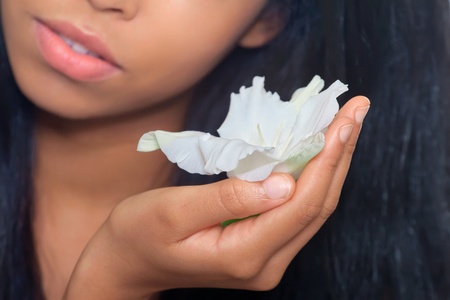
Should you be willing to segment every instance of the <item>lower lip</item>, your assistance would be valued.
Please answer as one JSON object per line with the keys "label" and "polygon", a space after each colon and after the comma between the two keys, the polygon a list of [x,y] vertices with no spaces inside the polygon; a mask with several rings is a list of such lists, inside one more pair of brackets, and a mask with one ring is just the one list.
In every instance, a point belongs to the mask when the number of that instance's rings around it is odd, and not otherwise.
{"label": "lower lip", "polygon": [[104,60],[88,55],[78,53],[72,50],[72,48],[64,42],[60,36],[43,24],[37,21],[36,26],[36,35],[38,47],[45,61],[56,70],[68,77],[78,81],[100,81],[108,78],[119,71],[118,67]]}

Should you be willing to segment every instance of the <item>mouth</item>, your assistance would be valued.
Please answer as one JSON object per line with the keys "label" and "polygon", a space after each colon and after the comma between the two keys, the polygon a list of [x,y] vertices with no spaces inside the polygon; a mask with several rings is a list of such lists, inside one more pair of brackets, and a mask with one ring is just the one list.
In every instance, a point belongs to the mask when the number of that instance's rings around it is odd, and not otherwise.
{"label": "mouth", "polygon": [[58,34],[65,43],[75,52],[80,54],[92,56],[97,58],[106,60],[98,54],[89,50],[80,44],[61,34]]}
{"label": "mouth", "polygon": [[47,21],[36,20],[36,34],[37,44],[42,56],[47,63],[57,71],[73,79],[81,81],[95,81],[104,80],[122,69],[116,61],[106,45],[98,35],[88,32],[83,31],[69,23],[58,21]]}
{"label": "mouth", "polygon": [[72,49],[74,51],[80,54],[90,55],[95,57],[100,58],[116,66],[119,66],[113,57],[113,56],[103,41],[94,33],[88,33],[83,31],[69,23],[60,21],[46,20],[43,24],[47,26],[61,37]]}

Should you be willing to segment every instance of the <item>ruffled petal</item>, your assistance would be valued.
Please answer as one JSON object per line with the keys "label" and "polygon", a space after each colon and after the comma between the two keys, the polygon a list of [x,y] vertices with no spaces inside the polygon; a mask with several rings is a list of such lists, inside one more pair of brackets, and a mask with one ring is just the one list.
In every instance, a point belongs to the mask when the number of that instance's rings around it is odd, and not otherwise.
{"label": "ruffled petal", "polygon": [[174,133],[165,131],[153,131],[143,135],[138,145],[138,151],[152,151],[160,148],[170,161],[177,164],[181,168],[191,173],[196,173],[206,175],[218,174],[222,172],[228,172],[232,171],[240,166],[251,166],[255,168],[278,161],[270,156],[273,151],[272,147],[263,147],[251,145],[242,140],[236,139],[226,139],[213,136],[208,133],[193,131],[187,131]]}
{"label": "ruffled petal", "polygon": [[331,122],[339,109],[339,105],[336,98],[343,93],[348,90],[347,85],[345,85],[339,81],[335,81],[329,88],[317,95],[313,96],[307,100],[301,108],[297,118],[294,130],[294,137],[307,138],[325,129]]}
{"label": "ruffled petal", "polygon": [[292,103],[281,101],[278,94],[267,92],[264,88],[264,77],[255,77],[253,81],[253,86],[248,88],[242,87],[239,94],[232,94],[230,106],[228,114],[225,120],[218,130],[220,136],[224,138],[233,139],[241,139],[250,144],[271,147],[284,142],[287,138],[296,120],[296,114],[295,107]]}
{"label": "ruffled petal", "polygon": [[159,130],[155,131],[152,131],[144,134],[140,139],[137,147],[137,151],[144,152],[149,152],[160,149],[164,146],[172,142],[177,139],[188,137],[199,137],[206,134],[204,132],[194,131],[172,132]]}
{"label": "ruffled petal", "polygon": [[272,172],[275,166],[280,163],[280,161],[266,152],[255,152],[239,161],[239,165],[234,169],[228,172],[227,175],[229,177],[236,177],[243,180],[250,181],[260,181],[266,179]]}
{"label": "ruffled petal", "polygon": [[179,167],[191,173],[196,173],[206,175],[210,175],[211,173],[206,172],[204,167],[206,162],[199,146],[199,138],[210,134],[196,131],[190,131],[176,132],[176,133],[158,130],[158,131],[149,132],[143,135],[140,140],[138,146],[138,151],[144,152],[156,150],[160,148],[162,151],[172,163],[176,163]]}
{"label": "ruffled petal", "polygon": [[288,149],[289,156],[280,163],[275,166],[273,172],[282,172],[289,173],[296,179],[297,179],[310,160],[320,152],[323,148],[325,143],[325,139],[323,133],[319,132],[319,133],[295,145],[291,145],[290,149]]}
{"label": "ruffled petal", "polygon": [[290,173],[297,178],[309,160],[320,152],[324,145],[324,137],[323,132],[333,119],[339,108],[336,98],[347,90],[347,86],[338,80],[326,90],[319,93],[323,86],[323,81],[316,75],[307,87],[297,90],[294,94],[290,102],[282,102],[277,94],[264,91],[264,77],[254,77],[253,86],[249,88],[242,87],[239,94],[233,94],[228,114],[223,124],[218,130],[221,137],[216,137],[206,133],[195,131],[187,131],[175,133],[163,131],[154,131],[143,135],[138,144],[138,151],[153,151],[160,148],[170,161],[176,163],[181,168],[191,173],[205,174],[209,175],[227,172],[228,176],[250,181],[258,181],[266,178],[274,171]]}
{"label": "ruffled petal", "polygon": [[[253,160],[256,167],[266,162],[257,159],[268,156],[273,152],[273,148],[251,145],[242,140],[236,139],[229,139],[221,138],[209,135],[204,135],[199,140],[199,146],[204,157],[205,161],[205,171],[212,174],[217,174],[221,172],[229,172],[236,169],[242,162],[242,160]],[[265,154],[258,155],[258,154],[263,153]]]}
{"label": "ruffled petal", "polygon": [[318,94],[324,87],[324,82],[319,75],[315,75],[309,84],[305,87],[297,89],[293,94],[291,98],[290,103],[296,104],[295,105],[298,112],[303,105],[309,98]]}

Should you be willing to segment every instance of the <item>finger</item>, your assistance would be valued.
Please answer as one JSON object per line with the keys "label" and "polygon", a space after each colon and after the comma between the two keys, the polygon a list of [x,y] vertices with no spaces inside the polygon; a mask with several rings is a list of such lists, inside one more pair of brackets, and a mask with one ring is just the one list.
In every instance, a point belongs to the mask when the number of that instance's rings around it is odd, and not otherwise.
{"label": "finger", "polygon": [[288,174],[275,173],[262,182],[248,182],[234,178],[228,179],[208,185],[161,189],[151,195],[152,199],[155,222],[164,230],[175,233],[175,238],[182,239],[206,228],[217,225],[226,220],[246,217],[267,211],[284,203],[291,197],[295,189],[295,180]]}
{"label": "finger", "polygon": [[339,112],[339,117],[346,117],[354,119],[354,128],[349,139],[345,145],[344,151],[337,167],[329,188],[329,192],[320,215],[323,219],[326,219],[333,213],[337,206],[343,185],[347,175],[361,129],[363,120],[368,111],[370,106],[370,101],[365,97],[359,96],[351,99],[347,103]]}
{"label": "finger", "polygon": [[[301,214],[299,220],[300,224],[306,224],[318,217],[325,221],[331,214],[337,205],[341,189],[350,165],[351,158],[355,148],[364,115],[367,112],[369,104],[368,99],[364,97],[355,97],[346,104],[340,111],[326,135],[326,145],[323,151],[310,162],[300,178],[298,183],[297,192],[292,202],[284,206],[293,206],[297,204],[297,200],[307,211]],[[350,136],[346,126],[353,126]],[[338,126],[339,131],[332,131]],[[306,187],[301,185],[306,182]]]}
{"label": "finger", "polygon": [[321,213],[315,218],[298,234],[279,249],[274,254],[267,262],[260,274],[255,280],[256,285],[265,282],[277,280],[276,275],[274,279],[273,274],[283,274],[284,271],[295,256],[317,232],[334,210],[338,202],[339,197],[345,177],[348,171],[352,155],[355,148],[357,139],[361,128],[362,122],[370,106],[370,101],[364,97],[356,97],[351,100],[342,108],[337,117],[346,117],[355,119],[354,123],[357,128],[352,133],[348,141],[345,146],[343,155],[339,162],[332,180],[329,191],[322,209]]}
{"label": "finger", "polygon": [[351,135],[353,124],[353,120],[347,117],[338,117],[332,122],[327,133],[325,147],[306,167],[299,178],[297,184],[296,192],[290,201],[276,209],[270,211],[262,215],[255,220],[254,232],[250,238],[254,243],[256,247],[271,247],[275,250],[289,241],[300,232],[313,220],[319,215],[321,211],[328,194],[329,188],[344,151],[346,140]]}
{"label": "finger", "polygon": [[[279,174],[274,174],[263,182],[251,183],[235,179],[230,179],[213,184],[204,186],[187,187],[183,189],[182,197],[178,196],[174,205],[168,205],[173,201],[174,197],[169,195],[168,197],[161,196],[163,205],[171,211],[170,223],[174,225],[169,227],[175,229],[177,224],[183,224],[183,235],[187,235],[219,223],[228,219],[242,218],[267,211],[284,203],[293,192],[293,182],[290,176]],[[352,110],[366,101],[364,99],[356,99],[350,101],[340,112],[344,117],[352,115]],[[322,180],[324,188],[319,189],[325,190],[327,180]],[[318,194],[317,199],[322,198]],[[336,161],[340,158],[336,156]]]}
{"label": "finger", "polygon": [[[343,153],[345,143],[341,139],[349,136],[348,128],[354,125],[351,118],[341,117],[333,121],[328,131],[325,147],[319,155],[309,163],[298,180],[296,192],[290,201],[255,218],[232,224],[224,230],[218,245],[224,254],[236,257],[245,262],[240,264],[245,266],[256,278],[266,264],[271,261],[273,256],[285,258],[292,252],[291,248],[283,249],[284,246],[297,236],[307,239],[306,235],[302,234],[311,222],[316,219],[321,210],[328,193],[328,189],[339,161]],[[283,269],[289,259],[285,259]],[[280,250],[287,253],[277,254]],[[238,243],[242,247],[237,247]]]}

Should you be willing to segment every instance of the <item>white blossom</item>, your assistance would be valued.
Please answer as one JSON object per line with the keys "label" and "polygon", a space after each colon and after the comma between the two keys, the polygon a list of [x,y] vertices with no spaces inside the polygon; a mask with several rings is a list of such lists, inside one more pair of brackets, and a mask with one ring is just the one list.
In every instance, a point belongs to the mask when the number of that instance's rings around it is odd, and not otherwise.
{"label": "white blossom", "polygon": [[347,86],[337,81],[324,91],[320,92],[324,86],[324,81],[316,75],[308,85],[295,91],[290,101],[286,102],[282,101],[277,93],[267,92],[264,88],[264,77],[257,77],[253,78],[253,86],[248,88],[242,87],[239,94],[232,94],[229,111],[225,120],[218,130],[219,138],[208,133],[196,131],[186,131],[174,133],[160,130],[149,132],[143,135],[138,144],[138,151],[146,152],[161,149],[171,162],[177,163],[179,167],[189,172],[209,175],[224,172],[230,177],[236,177],[249,181],[258,181],[267,178],[271,172],[287,172],[297,178],[309,160],[319,153],[325,144],[324,133],[337,112],[339,108],[336,98],[347,90]]}

